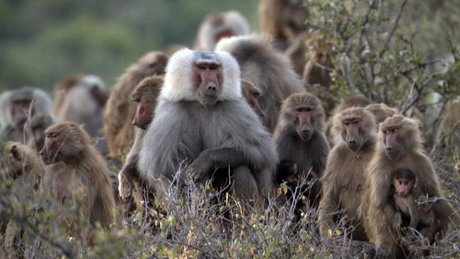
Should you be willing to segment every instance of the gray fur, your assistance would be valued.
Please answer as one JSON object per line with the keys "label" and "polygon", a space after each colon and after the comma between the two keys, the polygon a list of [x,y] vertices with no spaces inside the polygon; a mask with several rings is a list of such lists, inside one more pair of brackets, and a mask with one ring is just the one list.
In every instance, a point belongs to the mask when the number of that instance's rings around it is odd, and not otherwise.
{"label": "gray fur", "polygon": [[15,125],[15,124],[11,115],[11,105],[13,101],[22,100],[33,100],[33,110],[34,114],[43,114],[50,115],[53,119],[52,108],[52,101],[48,94],[41,89],[28,87],[18,89],[6,91],[0,97],[0,137],[8,140],[17,141],[22,143],[26,143],[28,141],[25,138],[24,125]]}
{"label": "gray fur", "polygon": [[222,148],[230,148],[242,153],[246,163],[251,169],[259,188],[265,191],[271,188],[274,169],[278,159],[270,134],[264,130],[259,119],[242,97],[237,99],[220,101],[210,109],[200,105],[198,101],[184,101],[174,102],[160,98],[155,113],[155,118],[149,127],[144,138],[139,160],[139,166],[142,176],[151,183],[165,179],[170,181],[189,164],[204,151]]}
{"label": "gray fur", "polygon": [[258,36],[244,36],[240,37],[234,37],[221,40],[216,47],[216,51],[229,52],[238,62],[242,73],[241,78],[253,84],[262,91],[259,100],[262,110],[267,114],[263,119],[263,124],[272,132],[276,125],[280,108],[282,101],[292,94],[306,91],[301,80],[294,70],[288,58],[273,48],[268,40]]}

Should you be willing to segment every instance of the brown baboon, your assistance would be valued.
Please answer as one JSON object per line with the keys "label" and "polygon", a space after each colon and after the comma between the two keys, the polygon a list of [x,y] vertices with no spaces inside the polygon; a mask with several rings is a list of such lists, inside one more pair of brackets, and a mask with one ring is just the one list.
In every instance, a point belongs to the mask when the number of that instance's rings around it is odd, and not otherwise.
{"label": "brown baboon", "polygon": [[34,114],[31,118],[27,123],[26,128],[28,135],[28,146],[38,152],[43,148],[45,137],[44,131],[50,126],[54,124],[55,122],[54,118],[49,115],[45,114]]}
{"label": "brown baboon", "polygon": [[41,89],[25,87],[20,89],[5,91],[0,97],[0,137],[6,140],[17,141],[23,143],[27,143],[26,134],[24,127],[27,120],[32,116],[36,114],[46,114],[52,116],[52,102],[50,97]]}
{"label": "brown baboon", "polygon": [[333,136],[331,131],[333,126],[333,122],[334,116],[343,111],[346,109],[353,107],[365,107],[372,103],[371,102],[371,101],[365,97],[360,95],[355,95],[357,96],[350,96],[342,99],[340,103],[337,105],[332,113],[333,115],[327,120],[325,134],[327,138],[330,145],[334,147],[334,141]]}
{"label": "brown baboon", "polygon": [[454,150],[460,151],[459,146],[460,148],[460,96],[457,96],[455,99],[449,102],[446,108],[445,116],[441,124],[440,129],[438,132],[437,140],[441,145],[447,143],[451,146],[458,147]]}
{"label": "brown baboon", "polygon": [[163,84],[163,76],[154,75],[154,76],[148,77],[141,81],[132,94],[132,100],[137,103],[137,109],[132,123],[137,127],[135,131],[135,138],[133,146],[128,154],[123,167],[118,175],[119,184],[118,189],[121,198],[126,202],[130,202],[131,197],[134,203],[135,204],[129,204],[128,208],[136,207],[137,209],[142,211],[144,207],[143,203],[152,205],[152,200],[145,201],[144,197],[149,196],[151,192],[141,179],[137,164],[143,138],[146,130],[153,118],[153,114],[156,104],[157,98]]}
{"label": "brown baboon", "polygon": [[[74,75],[64,79],[55,86],[56,96],[56,101],[55,114],[60,121],[72,121],[82,125],[91,137],[102,137],[101,133],[103,118],[103,109],[109,96],[105,88],[105,86],[101,78],[93,75]],[[97,147],[105,151],[102,144]]]}
{"label": "brown baboon", "polygon": [[195,50],[208,51],[214,51],[215,46],[221,39],[236,36],[248,35],[250,32],[250,27],[248,22],[239,12],[235,11],[228,11],[230,12],[218,13],[214,13],[207,16],[202,23],[199,30],[195,46]]}
{"label": "brown baboon", "polygon": [[261,107],[267,116],[261,119],[269,131],[273,131],[276,125],[282,101],[293,93],[306,92],[299,77],[294,72],[287,58],[273,49],[266,38],[255,36],[248,36],[244,37],[235,37],[221,40],[216,47],[216,51],[221,51],[230,53],[238,62],[240,66],[242,75],[242,79],[253,84],[261,91],[261,95],[259,99]]}
{"label": "brown baboon", "polygon": [[142,79],[146,77],[159,74],[163,74],[168,59],[167,56],[160,52],[149,52],[139,59],[137,63],[130,66],[123,75],[119,77],[107,102],[104,115],[104,131],[106,136],[110,156],[113,157],[120,151],[128,147],[130,142],[134,137],[134,128],[131,123],[133,117],[136,109],[136,104],[131,101],[130,97],[132,92]]}
{"label": "brown baboon", "polygon": [[363,187],[365,180],[365,170],[374,153],[375,139],[377,127],[373,114],[361,107],[353,107],[344,110],[334,117],[332,130],[335,137],[338,142],[328,155],[324,176],[320,179],[323,186],[323,197],[320,203],[319,221],[320,225],[320,231],[323,236],[327,234],[329,229],[333,229],[339,216],[346,217],[346,223],[354,227],[351,237],[358,240],[366,240],[366,236],[364,232],[362,219],[358,210],[360,206]]}
{"label": "brown baboon", "polygon": [[330,73],[334,67],[331,57],[328,53],[332,48],[332,45],[325,40],[320,40],[317,42],[312,44],[315,49],[308,52],[308,61],[302,71],[302,77],[307,89],[311,89],[314,84],[318,84],[325,87],[329,87],[332,83],[332,79]]}
{"label": "brown baboon", "polygon": [[75,192],[83,192],[84,204],[82,214],[89,218],[92,224],[98,222],[105,227],[109,227],[114,221],[114,198],[112,185],[109,176],[109,172],[104,159],[92,144],[89,136],[81,126],[73,122],[62,122],[49,127],[45,132],[45,142],[44,147],[40,153],[42,159],[47,166],[43,182],[44,190],[50,190],[56,197],[59,202],[64,202],[72,199]]}
{"label": "brown baboon", "polygon": [[[2,147],[2,166],[8,176],[15,180],[9,190],[13,193],[7,198],[10,202],[15,203],[27,204],[27,210],[28,216],[33,215],[35,206],[31,203],[26,203],[27,200],[32,200],[35,195],[37,195],[40,188],[41,180],[44,174],[44,169],[37,153],[28,146],[15,142],[5,142]],[[9,217],[0,212],[0,240],[3,235],[3,242],[1,245],[4,249],[0,249],[7,254],[1,255],[8,258],[23,258],[22,252],[24,244],[23,238],[24,232],[23,227],[13,221],[9,221]],[[3,176],[1,179],[4,180]]]}
{"label": "brown baboon", "polygon": [[390,107],[383,103],[373,103],[375,104],[370,104],[365,107],[368,110],[373,113],[376,119],[376,122],[379,123],[383,122],[387,117],[390,117],[398,113],[397,109],[393,108]]}
{"label": "brown baboon", "polygon": [[253,84],[244,80],[241,81],[242,92],[243,96],[256,114],[261,118],[265,117],[265,113],[260,106],[259,102],[259,98],[261,95],[261,91]]}
{"label": "brown baboon", "polygon": [[417,187],[417,181],[416,174],[409,169],[399,168],[392,172],[391,177],[393,199],[395,206],[395,214],[393,220],[393,225],[397,231],[403,227],[403,216],[409,218],[409,227],[419,230],[421,234],[431,242],[433,242],[437,233],[441,230],[439,220],[434,213],[428,204],[418,204],[417,199],[423,195]]}
{"label": "brown baboon", "polygon": [[[283,103],[277,125],[275,129],[273,138],[279,155],[280,161],[290,161],[295,164],[298,172],[295,176],[308,180],[313,185],[305,187],[309,190],[305,193],[309,199],[311,204],[318,205],[320,198],[321,186],[318,180],[322,174],[326,164],[327,155],[329,151],[329,146],[323,132],[325,116],[320,100],[316,96],[305,93],[298,93],[290,96]],[[293,187],[298,184],[296,180]],[[285,178],[292,175],[285,175]],[[276,177],[281,179],[284,177]]]}
{"label": "brown baboon", "polygon": [[[412,120],[401,115],[393,115],[379,125],[378,142],[375,154],[370,163],[366,171],[366,179],[365,192],[362,203],[366,232],[371,242],[376,244],[378,256],[388,256],[397,254],[395,235],[394,229],[390,227],[396,211],[388,198],[391,193],[391,173],[398,168],[406,168],[412,171],[416,174],[417,182],[417,192],[431,198],[443,196],[437,175],[431,161],[424,153],[421,144],[421,134],[416,123]],[[433,202],[432,207],[435,215],[439,220],[441,224],[441,230],[445,232],[451,219],[456,220],[457,224],[460,222],[458,216],[448,202],[442,199]]]}
{"label": "brown baboon", "polygon": [[259,22],[261,26],[261,30],[274,38],[274,44],[275,48],[280,50],[286,54],[292,61],[295,71],[300,75],[301,75],[306,62],[306,50],[305,41],[308,35],[307,29],[308,28],[305,22],[309,15],[308,9],[301,0],[292,0],[288,1],[284,0],[261,0],[259,3]]}
{"label": "brown baboon", "polygon": [[138,164],[142,175],[160,194],[155,197],[167,198],[166,189],[175,178],[182,183],[184,178],[189,178],[199,183],[212,179],[212,183],[215,188],[229,187],[229,191],[239,198],[252,200],[257,199],[271,191],[273,187],[273,174],[277,160],[276,152],[269,133],[263,127],[258,117],[242,97],[238,64],[232,56],[226,53],[215,53],[194,51],[183,49],[172,56],[168,64],[164,83],[155,112],[155,117],[145,134]]}

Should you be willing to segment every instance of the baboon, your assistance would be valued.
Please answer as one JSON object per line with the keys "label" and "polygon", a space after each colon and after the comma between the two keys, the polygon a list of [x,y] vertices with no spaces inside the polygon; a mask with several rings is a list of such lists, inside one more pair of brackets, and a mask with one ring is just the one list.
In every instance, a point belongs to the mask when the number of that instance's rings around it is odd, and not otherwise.
{"label": "baboon", "polygon": [[[20,203],[27,208],[27,216],[32,216],[36,209],[33,200],[34,196],[38,194],[41,184],[41,180],[44,174],[44,168],[36,152],[29,147],[20,143],[8,141],[2,145],[2,167],[8,175],[2,175],[13,179],[13,185],[8,187],[9,197],[3,197],[3,202]],[[3,256],[9,258],[18,258],[23,257],[22,251],[24,247],[24,230],[22,226],[16,222],[10,221],[8,216],[0,211],[0,239],[3,239],[1,246],[3,246]],[[3,182],[7,178],[1,178]]]}
{"label": "baboon", "polygon": [[[440,130],[438,132],[437,140],[438,144],[442,144],[449,143],[450,146],[456,147],[460,147],[460,96],[457,96],[455,99],[449,102],[446,108],[445,116],[440,126]],[[453,150],[458,150],[459,152],[460,148],[459,148]]]}
{"label": "baboon", "polygon": [[[277,125],[274,132],[273,138],[281,161],[290,161],[295,164],[298,172],[295,176],[303,179],[308,179],[311,185],[305,187],[309,190],[305,193],[309,199],[311,205],[318,205],[320,198],[321,187],[319,180],[325,167],[327,157],[329,150],[329,146],[323,132],[324,126],[325,114],[320,101],[316,96],[305,93],[299,93],[289,96],[283,103]],[[298,180],[293,183],[295,185],[300,181]],[[284,177],[292,177],[289,174]]]}
{"label": "baboon", "polygon": [[294,72],[287,58],[273,49],[266,38],[255,36],[248,36],[244,37],[235,37],[221,40],[216,47],[216,51],[222,51],[230,53],[238,62],[240,66],[242,75],[242,79],[251,83],[261,90],[261,95],[259,99],[261,108],[265,112],[266,116],[262,120],[267,129],[272,132],[276,125],[282,101],[292,94],[306,92],[299,77]]}
{"label": "baboon", "polygon": [[273,188],[273,174],[278,158],[269,133],[264,129],[258,117],[243,98],[241,92],[239,67],[235,59],[227,53],[216,53],[193,51],[184,48],[173,55],[168,64],[164,83],[155,112],[155,116],[144,137],[138,165],[142,175],[154,188],[159,197],[166,198],[166,189],[175,178],[182,184],[185,177],[198,183],[210,180],[215,188],[229,187],[235,197],[250,200],[258,200],[269,193]]}
{"label": "baboon", "polygon": [[265,113],[260,106],[259,101],[259,99],[261,95],[261,91],[253,84],[244,80],[241,81],[242,92],[243,96],[246,100],[255,113],[261,118],[265,117]]}
{"label": "baboon", "polygon": [[207,16],[202,23],[199,30],[195,46],[195,50],[206,51],[214,51],[215,46],[221,39],[229,37],[236,36],[248,35],[250,32],[250,27],[248,22],[239,12],[235,11],[231,11],[227,12],[219,13],[214,13]]}
{"label": "baboon", "polygon": [[45,137],[44,131],[50,126],[54,124],[55,122],[54,118],[49,115],[45,114],[34,114],[29,121],[28,119],[26,126],[26,129],[28,133],[28,141],[27,145],[33,149],[38,152],[43,148]]}
{"label": "baboon", "polygon": [[87,132],[79,125],[73,122],[60,122],[46,129],[45,134],[46,137],[44,147],[40,152],[42,159],[47,166],[43,180],[44,190],[50,190],[53,195],[57,198],[58,202],[65,202],[72,199],[75,192],[83,192],[84,204],[82,214],[88,218],[92,224],[99,222],[103,226],[107,228],[114,222],[114,198],[112,185],[109,176],[109,172],[104,159],[94,146],[91,145],[91,140]]}
{"label": "baboon", "polygon": [[315,84],[318,84],[325,87],[329,87],[332,83],[332,79],[329,73],[334,69],[334,65],[332,61],[331,56],[328,52],[332,51],[332,44],[328,43],[327,40],[319,40],[316,42],[311,42],[314,40],[310,40],[309,46],[314,48],[308,52],[308,61],[305,65],[302,71],[302,77],[305,84],[308,89],[312,88]]}
{"label": "baboon", "polygon": [[10,90],[3,93],[0,97],[0,137],[6,140],[16,141],[22,143],[27,143],[26,134],[24,127],[27,120],[32,116],[36,114],[46,114],[52,116],[52,102],[50,97],[42,89],[26,87],[15,90]]}
{"label": "baboon", "polygon": [[373,113],[376,119],[376,122],[379,123],[383,122],[387,117],[390,117],[398,113],[397,109],[389,107],[386,104],[382,103],[373,103],[375,104],[370,104],[365,107],[368,110]]}
{"label": "baboon", "polygon": [[371,101],[365,97],[360,95],[355,95],[357,96],[350,96],[342,99],[340,103],[337,105],[332,113],[333,115],[327,120],[325,133],[329,143],[332,146],[334,146],[334,142],[333,135],[331,131],[333,126],[333,122],[334,116],[343,111],[346,109],[353,107],[365,107],[372,103],[371,102]]}
{"label": "baboon", "polygon": [[441,230],[439,221],[433,211],[428,204],[418,204],[417,199],[423,195],[417,187],[417,178],[415,173],[409,169],[402,168],[398,168],[391,173],[391,181],[392,185],[393,199],[395,206],[395,214],[393,220],[393,225],[397,231],[403,226],[403,217],[408,217],[410,220],[409,227],[419,230],[421,234],[431,242],[433,242],[437,233]]}
{"label": "baboon", "polygon": [[[163,76],[154,75],[156,76],[148,77],[141,81],[132,94],[132,100],[137,103],[137,109],[132,123],[136,126],[135,133],[135,138],[133,146],[128,154],[123,167],[118,175],[119,184],[118,189],[121,198],[127,203],[132,198],[136,209],[143,211],[144,206],[142,203],[151,205],[152,199],[145,201],[144,197],[151,195],[152,191],[146,186],[141,178],[137,165],[140,150],[145,131],[152,120],[157,98],[163,84]],[[130,209],[134,206],[129,206]]]}
{"label": "baboon", "polygon": [[366,241],[361,215],[358,210],[361,203],[361,197],[365,179],[365,170],[374,153],[376,139],[377,127],[373,114],[361,107],[353,107],[344,110],[336,115],[333,120],[333,128],[332,130],[337,142],[336,146],[332,149],[328,156],[324,175],[321,179],[323,189],[322,198],[319,208],[319,217],[320,231],[323,236],[327,235],[328,229],[333,229],[337,220],[341,217],[346,217],[347,224],[354,227],[351,236],[353,239]]}
{"label": "baboon", "polygon": [[[366,232],[371,242],[375,243],[378,255],[382,256],[395,255],[397,254],[394,229],[390,228],[395,212],[392,204],[388,199],[391,189],[391,173],[398,168],[406,168],[412,171],[416,174],[418,192],[431,198],[436,197],[443,197],[438,177],[431,161],[424,153],[422,148],[421,134],[416,122],[401,115],[393,115],[379,125],[378,142],[375,154],[368,166],[366,170],[366,179],[365,192],[362,203]],[[454,220],[457,225],[460,221],[458,216],[447,201],[441,199],[433,202],[432,207],[434,214],[439,220],[441,224],[440,228],[442,233],[446,231],[451,220]]]}
{"label": "baboon", "polygon": [[105,86],[101,78],[93,75],[74,75],[64,79],[55,86],[56,96],[56,104],[55,111],[57,118],[61,121],[72,121],[82,125],[91,137],[102,137],[101,133],[103,118],[103,109],[109,96],[105,88]]}
{"label": "baboon", "polygon": [[136,109],[136,104],[131,101],[130,96],[132,92],[142,79],[149,76],[164,74],[164,69],[169,58],[161,52],[149,52],[140,58],[137,63],[132,65],[126,70],[124,74],[119,77],[113,89],[107,102],[104,114],[104,132],[106,136],[110,157],[115,157],[118,152],[128,147],[130,142],[134,137],[134,128],[131,122]]}
{"label": "baboon", "polygon": [[259,18],[259,23],[263,32],[274,38],[273,44],[275,48],[285,53],[292,61],[294,68],[298,75],[302,75],[303,70],[306,62],[306,58],[305,53],[307,52],[305,42],[308,36],[308,29],[305,21],[308,18],[309,14],[307,7],[301,0],[261,0],[259,3],[259,8],[258,12]]}

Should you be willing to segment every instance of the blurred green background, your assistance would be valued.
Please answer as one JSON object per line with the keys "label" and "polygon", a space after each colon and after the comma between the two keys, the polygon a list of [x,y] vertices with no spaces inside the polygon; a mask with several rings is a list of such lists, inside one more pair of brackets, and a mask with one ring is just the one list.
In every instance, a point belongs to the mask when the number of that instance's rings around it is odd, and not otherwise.
{"label": "blurred green background", "polygon": [[112,86],[117,76],[121,74],[127,66],[135,61],[144,53],[151,50],[161,50],[172,44],[181,44],[193,46],[198,28],[204,16],[209,13],[230,10],[239,10],[250,22],[252,28],[257,28],[257,0],[138,0],[134,1],[120,0],[109,1],[105,0],[1,0],[0,5],[0,91],[10,88],[16,88],[28,85],[50,90],[56,82],[68,74],[77,73],[88,73],[101,76],[108,87]]}
{"label": "blurred green background", "polygon": [[[249,21],[253,31],[260,31],[257,21],[257,10],[258,0],[111,0],[0,0],[0,90],[25,86],[34,86],[50,90],[57,81],[67,75],[75,73],[88,73],[101,76],[108,87],[112,86],[116,79],[126,67],[147,51],[164,49],[171,44],[181,44],[192,46],[200,23],[208,13],[231,10],[239,10]],[[441,54],[446,49],[445,42],[446,32],[460,28],[460,0],[418,0],[409,2],[401,21],[408,33],[408,38],[416,37],[417,47],[429,54]],[[397,9],[401,1],[397,0],[387,0]]]}

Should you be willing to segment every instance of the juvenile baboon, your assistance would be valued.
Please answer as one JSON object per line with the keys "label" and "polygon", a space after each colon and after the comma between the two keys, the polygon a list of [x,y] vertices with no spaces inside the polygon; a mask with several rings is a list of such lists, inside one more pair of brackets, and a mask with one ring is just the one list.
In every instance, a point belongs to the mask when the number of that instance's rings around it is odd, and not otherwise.
{"label": "juvenile baboon", "polygon": [[92,144],[89,136],[81,126],[73,122],[60,122],[48,128],[45,132],[45,142],[44,147],[40,153],[42,159],[47,166],[43,182],[44,190],[49,190],[56,197],[59,202],[65,202],[72,199],[73,195],[77,192],[83,192],[84,204],[82,214],[88,218],[92,224],[98,222],[105,227],[109,227],[114,221],[114,198],[112,184],[109,178],[109,172],[104,159]]}
{"label": "juvenile baboon", "polygon": [[28,133],[28,141],[27,145],[33,149],[38,152],[43,148],[45,137],[44,131],[50,126],[55,123],[54,118],[49,115],[45,114],[34,114],[29,121],[28,119],[26,126],[26,129]]}
{"label": "juvenile baboon", "polygon": [[25,87],[15,90],[10,90],[3,93],[0,97],[0,137],[6,140],[17,141],[23,143],[27,142],[24,126],[27,120],[32,116],[36,114],[46,114],[52,116],[52,102],[50,97],[42,89]]}
{"label": "juvenile baboon", "polygon": [[[394,229],[390,227],[395,213],[392,203],[390,203],[388,198],[391,190],[391,173],[398,168],[406,168],[416,173],[418,193],[426,195],[430,198],[443,196],[440,186],[438,177],[431,161],[424,153],[422,148],[421,134],[416,123],[412,120],[401,115],[393,115],[379,125],[378,142],[375,154],[366,171],[366,179],[365,192],[362,203],[365,222],[366,232],[371,242],[375,243],[379,255],[383,256],[394,255],[397,253]],[[445,233],[452,218],[458,224],[459,220],[458,216],[448,202],[442,199],[433,202],[432,207],[435,215],[439,220],[441,224],[440,229]]]}
{"label": "juvenile baboon", "polygon": [[395,206],[395,214],[393,220],[393,225],[397,231],[403,226],[403,217],[408,217],[410,221],[409,227],[419,230],[419,232],[431,242],[433,242],[437,233],[440,231],[440,223],[433,211],[428,204],[418,204],[417,199],[423,195],[417,187],[417,178],[415,173],[409,169],[399,168],[392,172],[391,177],[393,199]]}
{"label": "juvenile baboon", "polygon": [[326,236],[329,229],[333,229],[337,220],[341,217],[346,217],[346,223],[354,227],[351,237],[358,240],[366,240],[366,236],[364,232],[362,219],[358,210],[361,203],[361,197],[365,179],[365,170],[374,153],[375,139],[377,130],[377,126],[373,114],[361,107],[353,107],[344,110],[335,116],[333,120],[333,131],[337,144],[331,151],[328,156],[324,175],[321,179],[323,190],[323,195],[319,209],[319,215],[320,231],[323,236]]}
{"label": "juvenile baboon", "polygon": [[275,48],[280,50],[286,54],[292,61],[294,68],[298,75],[302,75],[303,70],[306,62],[306,51],[305,41],[308,35],[307,26],[305,22],[309,15],[308,9],[302,0],[261,0],[259,3],[259,8],[258,12],[259,18],[259,23],[263,32],[274,38],[273,44]]}
{"label": "juvenile baboon", "polygon": [[[321,187],[319,180],[322,174],[326,164],[327,155],[329,151],[329,146],[323,132],[325,116],[320,100],[316,96],[305,93],[299,93],[289,96],[283,103],[277,125],[275,129],[273,138],[281,161],[290,161],[296,165],[298,172],[296,176],[302,179],[308,179],[313,185],[304,187],[309,191],[305,193],[309,199],[311,204],[318,205],[320,198]],[[293,184],[297,184],[299,180]]]}
{"label": "juvenile baboon", "polygon": [[337,105],[332,113],[332,116],[327,120],[325,133],[329,143],[332,146],[334,146],[334,142],[333,135],[331,131],[333,126],[333,122],[334,116],[343,111],[346,109],[353,107],[365,107],[372,103],[371,102],[371,101],[365,97],[360,95],[355,95],[357,96],[350,96],[342,99],[340,103]]}
{"label": "juvenile baboon", "polygon": [[[13,181],[13,185],[8,187],[9,197],[3,197],[1,201],[15,204],[17,203],[27,207],[27,215],[31,217],[34,213],[34,204],[32,200],[38,193],[44,172],[43,166],[36,152],[27,146],[16,142],[7,142],[2,145],[2,167],[8,175],[2,175],[0,179],[4,182],[9,176]],[[0,240],[2,240],[0,251],[0,255],[5,252],[2,256],[6,258],[21,258],[24,256],[22,252],[24,248],[24,231],[23,226],[9,219],[7,215],[0,212]]]}
{"label": "juvenile baboon", "polygon": [[44,174],[44,168],[37,153],[29,147],[21,143],[8,141],[3,144],[2,149],[3,149],[2,166],[8,175],[14,179],[18,190],[29,190],[20,193],[25,197],[18,197],[20,201],[28,197],[33,193],[28,191],[38,190],[40,186],[41,180]]}
{"label": "juvenile baboon", "polygon": [[256,86],[261,92],[260,101],[260,105],[266,116],[262,118],[263,124],[267,127],[269,131],[273,131],[276,125],[282,101],[292,94],[297,93],[305,92],[301,81],[292,68],[287,58],[273,49],[266,38],[255,36],[248,36],[244,37],[235,37],[221,40],[216,47],[216,51],[222,51],[230,53],[238,62],[240,66],[242,75],[242,79]]}
{"label": "juvenile baboon", "polygon": [[72,121],[83,125],[85,129],[91,137],[102,137],[101,133],[103,117],[103,109],[107,100],[109,95],[101,78],[93,75],[76,75],[63,79],[62,82],[58,83],[55,88],[56,94],[56,106],[55,110],[57,118],[61,121]]}
{"label": "juvenile baboon", "polygon": [[134,128],[131,122],[136,110],[136,105],[130,98],[132,92],[142,79],[149,76],[164,74],[164,69],[169,58],[161,52],[149,52],[140,58],[137,63],[130,66],[118,79],[111,93],[106,105],[104,115],[104,132],[106,136],[110,156],[113,157],[120,151],[128,147],[130,142],[134,137]]}
{"label": "juvenile baboon", "polygon": [[145,201],[144,197],[149,196],[152,192],[141,178],[137,165],[142,142],[145,132],[153,117],[157,99],[163,83],[163,76],[159,76],[155,75],[142,80],[132,93],[132,100],[137,103],[137,107],[133,122],[136,127],[135,132],[135,138],[133,146],[128,154],[123,167],[118,175],[119,184],[118,189],[121,198],[127,203],[132,197],[135,207],[139,210],[143,210],[144,206],[143,204],[151,204],[151,200]]}
{"label": "juvenile baboon", "polygon": [[218,13],[214,13],[207,16],[202,23],[199,30],[195,46],[195,50],[208,51],[214,51],[215,46],[221,39],[229,37],[236,36],[248,35],[250,32],[250,27],[248,22],[239,12],[235,11],[227,11],[229,12]]}
{"label": "juvenile baboon", "polygon": [[253,84],[244,80],[241,81],[242,92],[243,96],[256,114],[261,118],[265,117],[265,113],[260,106],[259,101],[259,99],[261,95],[261,91]]}
{"label": "juvenile baboon", "polygon": [[443,144],[448,143],[450,146],[457,147],[457,148],[453,150],[460,151],[460,148],[458,148],[460,145],[460,96],[457,96],[456,98],[448,103],[446,109],[445,116],[440,126],[440,130],[438,132],[437,140],[438,144]]}
{"label": "juvenile baboon", "polygon": [[375,104],[370,104],[366,106],[366,109],[373,113],[376,119],[376,122],[379,123],[383,122],[387,117],[390,117],[398,113],[397,109],[393,108],[390,107],[383,103],[373,103]]}
{"label": "juvenile baboon", "polygon": [[317,42],[311,42],[314,40],[310,40],[309,45],[314,48],[308,52],[308,61],[302,71],[302,77],[305,84],[308,89],[312,88],[315,84],[318,84],[325,87],[329,87],[332,83],[332,79],[330,73],[334,68],[331,56],[329,53],[332,49],[332,45],[325,40],[317,40]]}
{"label": "juvenile baboon", "polygon": [[258,117],[243,98],[241,92],[239,67],[235,59],[227,53],[214,53],[194,51],[183,49],[172,56],[166,70],[165,81],[159,97],[154,119],[147,130],[143,142],[138,164],[142,175],[150,183],[161,198],[166,198],[166,189],[175,178],[182,184],[184,178],[189,178],[198,183],[210,180],[215,188],[231,187],[229,191],[237,197],[250,200],[257,199],[271,191],[273,187],[273,174],[277,160],[276,152],[269,133],[263,127]]}

